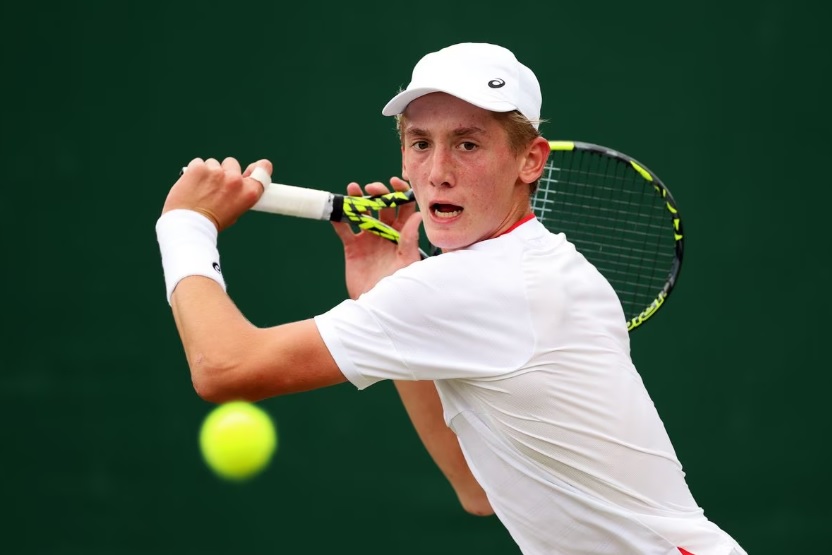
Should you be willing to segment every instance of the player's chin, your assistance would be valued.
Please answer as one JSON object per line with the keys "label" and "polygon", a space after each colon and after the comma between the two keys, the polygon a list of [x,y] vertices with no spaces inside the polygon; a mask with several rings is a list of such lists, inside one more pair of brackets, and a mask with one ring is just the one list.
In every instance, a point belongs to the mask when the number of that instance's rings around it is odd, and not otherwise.
{"label": "player's chin", "polygon": [[425,223],[425,229],[426,235],[431,245],[440,249],[444,252],[448,252],[461,249],[471,245],[474,241],[466,234],[454,229],[449,229],[444,227],[431,225],[430,223]]}

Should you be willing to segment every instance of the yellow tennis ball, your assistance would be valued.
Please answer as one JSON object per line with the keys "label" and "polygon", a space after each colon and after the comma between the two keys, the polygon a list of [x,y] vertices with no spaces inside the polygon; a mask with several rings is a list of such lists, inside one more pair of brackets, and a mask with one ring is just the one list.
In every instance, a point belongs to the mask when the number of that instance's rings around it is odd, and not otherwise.
{"label": "yellow tennis ball", "polygon": [[267,467],[277,447],[277,433],[273,421],[265,411],[252,403],[235,401],[219,405],[208,414],[202,424],[199,436],[200,449],[207,465],[220,477],[235,481],[244,481],[258,474]]}

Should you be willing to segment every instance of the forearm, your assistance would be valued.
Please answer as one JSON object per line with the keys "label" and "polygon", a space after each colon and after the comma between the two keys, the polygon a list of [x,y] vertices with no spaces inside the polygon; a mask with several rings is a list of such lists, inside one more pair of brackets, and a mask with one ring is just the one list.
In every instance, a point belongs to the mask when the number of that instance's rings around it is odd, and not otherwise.
{"label": "forearm", "polygon": [[417,434],[434,461],[453,487],[464,509],[471,514],[485,516],[493,514],[493,510],[484,491],[473,475],[465,459],[456,436],[445,424],[440,400],[434,384],[430,381],[407,382],[397,381],[395,385]]}
{"label": "forearm", "polygon": [[250,323],[226,294],[217,247],[218,231],[227,228],[256,203],[270,182],[272,166],[268,160],[259,160],[242,172],[238,160],[226,157],[221,164],[215,159],[204,160],[195,158],[170,190],[156,227],[166,285],[166,297],[171,306],[189,365],[193,384],[198,394],[208,401],[217,402],[239,399],[255,401],[268,397],[323,387],[346,381],[311,318],[268,328],[258,328]]}
{"label": "forearm", "polygon": [[235,374],[241,374],[246,366],[246,345],[253,344],[256,328],[246,320],[219,284],[206,278],[194,276],[184,279],[178,284],[171,297],[171,308],[190,369],[194,387],[199,395],[209,400],[222,400],[223,391],[233,387]]}

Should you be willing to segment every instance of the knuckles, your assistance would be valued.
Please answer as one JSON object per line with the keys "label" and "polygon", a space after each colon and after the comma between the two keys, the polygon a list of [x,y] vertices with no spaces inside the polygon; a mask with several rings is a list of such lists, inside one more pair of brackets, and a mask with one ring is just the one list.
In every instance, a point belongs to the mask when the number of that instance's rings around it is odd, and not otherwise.
{"label": "knuckles", "polygon": [[263,191],[262,187],[258,182],[257,187],[244,189],[242,196],[245,204],[254,205],[259,199]]}
{"label": "knuckles", "polygon": [[[254,186],[248,186],[242,173],[199,159],[195,159],[189,166],[186,173],[190,178],[192,184],[200,184],[199,188],[206,187],[220,193],[224,198],[235,197],[245,204],[254,205],[262,194],[262,186],[259,182]],[[267,167],[271,169],[271,163],[267,163]]]}

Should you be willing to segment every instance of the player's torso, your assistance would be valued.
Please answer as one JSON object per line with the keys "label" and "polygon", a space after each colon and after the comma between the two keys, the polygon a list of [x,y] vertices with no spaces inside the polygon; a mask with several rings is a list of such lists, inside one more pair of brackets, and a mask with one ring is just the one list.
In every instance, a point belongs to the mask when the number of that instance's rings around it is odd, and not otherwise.
{"label": "player's torso", "polygon": [[[566,240],[556,236],[517,242],[520,253],[510,266],[500,270],[512,274],[505,282],[512,283],[511,303],[524,305],[522,311],[515,306],[502,310],[502,317],[515,320],[506,324],[520,337],[532,337],[531,345],[524,360],[500,375],[436,381],[449,425],[474,418],[478,424],[467,431],[478,429],[493,435],[492,440],[515,465],[529,464],[529,473],[547,476],[622,507],[640,511],[684,507],[696,510],[669,438],[629,354],[629,338],[620,304],[608,283]],[[464,446],[465,430],[457,430]]]}

